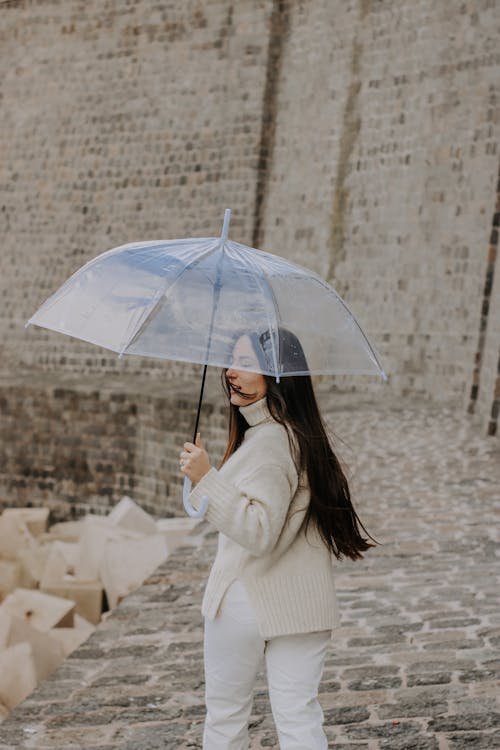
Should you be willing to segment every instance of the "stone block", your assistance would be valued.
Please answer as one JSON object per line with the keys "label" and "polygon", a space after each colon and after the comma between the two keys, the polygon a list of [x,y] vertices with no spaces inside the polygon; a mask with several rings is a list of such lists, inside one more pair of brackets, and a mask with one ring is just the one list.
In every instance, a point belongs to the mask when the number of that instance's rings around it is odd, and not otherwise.
{"label": "stone block", "polygon": [[87,580],[81,581],[77,579],[74,574],[78,557],[79,548],[77,543],[72,543],[57,541],[52,545],[40,585],[40,590],[48,594],[69,599],[75,603],[75,612],[96,625],[101,618],[103,587],[100,580]]}
{"label": "stone block", "polygon": [[68,576],[74,578],[77,560],[78,560],[78,547],[77,543],[73,543],[56,541],[50,546],[50,550],[44,568],[42,577],[40,583],[40,588],[44,588],[53,584],[61,582]]}
{"label": "stone block", "polygon": [[109,605],[111,609],[115,607],[123,597],[140,586],[144,579],[149,575],[161,564],[165,561],[168,555],[168,549],[167,544],[162,534],[156,534],[133,540],[109,541],[101,563],[100,576],[105,588]]}
{"label": "stone block", "polygon": [[36,588],[39,586],[43,573],[50,551],[50,545],[42,544],[19,549],[17,553],[17,559],[20,565],[20,573],[19,586],[23,588]]}
{"label": "stone block", "polygon": [[18,588],[7,596],[0,606],[1,610],[13,616],[19,617],[40,630],[46,631],[53,627],[69,627],[73,626],[74,619],[75,603],[66,599],[57,596],[53,596],[42,592],[28,589]]}
{"label": "stone block", "polygon": [[116,526],[120,526],[126,528],[146,534],[152,534],[156,533],[156,524],[155,520],[129,497],[125,495],[110,512],[107,517],[110,523]]}
{"label": "stone block", "polygon": [[7,709],[11,710],[35,689],[37,682],[36,673],[30,643],[19,643],[0,652],[0,701]]}
{"label": "stone block", "polygon": [[15,514],[9,514],[5,510],[0,517],[0,545],[1,555],[3,559],[15,561],[19,549],[26,548],[36,548],[36,541],[21,517]]}
{"label": "stone block", "polygon": [[3,516],[9,518],[18,518],[24,523],[33,537],[38,537],[46,531],[49,517],[49,508],[42,507],[38,508],[32,508],[26,507],[24,508],[8,508],[3,511]]}
{"label": "stone block", "polygon": [[78,542],[84,530],[84,519],[73,521],[65,521],[57,523],[51,526],[44,538],[49,541],[56,540],[67,542]]}
{"label": "stone block", "polygon": [[35,627],[21,618],[12,615],[8,640],[8,646],[13,646],[22,643],[29,643],[36,674],[37,681],[43,680],[47,677],[61,664],[64,659],[64,652],[60,643],[50,637],[50,631],[44,632]]}
{"label": "stone block", "polygon": [[79,540],[78,554],[75,572],[76,577],[80,580],[96,580],[99,576],[99,571],[105,548],[106,543],[111,533],[109,521],[104,517],[100,517],[89,514],[84,518],[83,530]]}
{"label": "stone block", "polygon": [[108,518],[89,514],[85,518],[83,531],[78,544],[78,554],[75,571],[75,577],[79,580],[87,580],[94,581],[99,578],[99,574],[107,543],[111,541],[119,541],[125,539],[136,539],[142,537],[142,534],[129,529],[113,526]]}
{"label": "stone block", "polygon": [[79,615],[75,613],[74,624],[74,628],[55,628],[50,630],[48,634],[51,638],[59,643],[63,651],[65,657],[85,642],[90,635],[95,629],[94,625]]}
{"label": "stone block", "polygon": [[78,581],[74,577],[66,576],[65,579],[58,582],[53,581],[44,583],[40,586],[40,590],[45,593],[50,595],[67,599],[73,602],[75,606],[75,612],[95,625],[101,620],[103,593],[103,586],[101,580],[91,581]]}
{"label": "stone block", "polygon": [[10,614],[2,610],[0,606],[0,651],[8,646],[8,642],[10,630],[11,620],[12,619]]}
{"label": "stone block", "polygon": [[200,519],[195,519],[187,517],[157,519],[156,524],[156,530],[164,536],[170,553],[182,544],[186,536],[200,523]]}
{"label": "stone block", "polygon": [[4,597],[18,586],[20,581],[20,566],[19,562],[10,560],[4,560],[0,559],[0,601],[4,599]]}

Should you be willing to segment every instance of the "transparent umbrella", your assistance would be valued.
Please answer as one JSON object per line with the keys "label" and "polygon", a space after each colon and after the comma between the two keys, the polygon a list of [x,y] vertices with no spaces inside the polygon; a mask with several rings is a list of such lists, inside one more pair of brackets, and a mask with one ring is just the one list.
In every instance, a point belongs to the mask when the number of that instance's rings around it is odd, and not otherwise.
{"label": "transparent umbrella", "polygon": [[[193,442],[196,438],[207,365],[229,368],[236,336],[246,332],[259,333],[266,340],[266,361],[253,370],[279,379],[286,376],[312,374],[377,374],[387,380],[378,355],[345,303],[328,283],[312,271],[278,256],[228,240],[230,210],[226,209],[221,236],[132,243],[111,249],[87,263],[66,281],[27,322],[81,339],[114,351],[121,356],[130,354],[204,364],[204,368]],[[297,336],[304,350],[307,368],[295,369],[291,358],[283,351],[278,329],[288,329]],[[206,502],[196,512],[187,501],[192,483],[185,477],[183,497],[187,514],[197,517],[204,515]]]}

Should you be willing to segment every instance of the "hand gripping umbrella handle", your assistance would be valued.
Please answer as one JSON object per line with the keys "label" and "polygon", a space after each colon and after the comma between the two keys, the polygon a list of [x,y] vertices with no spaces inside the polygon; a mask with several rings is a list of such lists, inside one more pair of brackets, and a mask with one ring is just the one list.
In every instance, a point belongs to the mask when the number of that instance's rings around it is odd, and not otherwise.
{"label": "hand gripping umbrella handle", "polygon": [[187,477],[184,478],[183,495],[183,503],[187,514],[191,517],[195,518],[199,518],[203,517],[206,511],[208,506],[209,498],[205,495],[202,496],[199,510],[197,510],[189,503],[188,498],[191,491],[192,484],[191,480]]}

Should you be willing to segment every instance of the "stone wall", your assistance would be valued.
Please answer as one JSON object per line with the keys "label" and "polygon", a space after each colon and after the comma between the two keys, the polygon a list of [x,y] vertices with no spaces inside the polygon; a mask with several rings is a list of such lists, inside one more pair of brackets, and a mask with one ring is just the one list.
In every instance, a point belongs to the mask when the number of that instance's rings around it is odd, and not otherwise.
{"label": "stone wall", "polygon": [[[179,472],[178,457],[184,441],[192,440],[196,411],[195,394],[185,383],[171,382],[161,386],[157,381],[136,391],[137,383],[125,378],[115,382],[90,380],[85,384],[69,379],[56,381],[46,376],[44,380],[3,383],[0,392],[0,509],[6,505],[43,505],[50,508],[52,522],[78,516],[86,512],[105,513],[124,495],[129,495],[147,511],[158,517],[183,515],[182,491],[183,475]],[[222,455],[227,431],[225,407],[209,393],[202,408],[200,427],[203,441],[215,465]]]}
{"label": "stone wall", "polygon": [[[333,3],[326,0],[289,4],[289,15],[275,104],[276,136],[266,184],[262,238],[265,247],[281,246],[290,258],[304,260],[331,281],[374,338],[390,376],[390,387],[403,394],[420,393],[463,404],[467,400],[477,346],[492,220],[495,208],[498,161],[500,56],[496,39],[500,19],[499,4],[491,0],[473,2],[377,2]],[[486,345],[485,357],[498,361],[498,328]],[[378,392],[386,386],[374,379],[357,383],[357,387]],[[488,385],[482,409],[485,416],[493,394]],[[338,378],[346,386],[352,379]]]}
{"label": "stone wall", "polygon": [[[4,141],[1,163],[2,269],[0,288],[3,302],[1,323],[2,371],[23,368],[81,374],[116,372],[116,355],[56,335],[22,328],[39,304],[84,262],[112,246],[144,239],[220,234],[225,206],[233,206],[232,232],[243,242],[251,239],[256,168],[261,119],[261,92],[265,81],[267,5],[249,1],[232,5],[224,0],[180,3],[91,0],[85,4],[52,0],[0,3],[0,33],[2,93],[1,126],[10,139]],[[122,371],[141,375],[164,369],[161,364],[130,359],[123,363]]]}
{"label": "stone wall", "polygon": [[[75,506],[113,501],[134,476],[145,477],[150,488],[138,499],[154,511],[161,497],[168,497],[168,469],[149,451],[171,427],[160,394],[184,380],[190,410],[195,406],[199,367],[130,357],[119,361],[114,354],[48,331],[23,328],[26,319],[81,264],[108,248],[136,240],[220,234],[224,207],[232,207],[231,237],[311,266],[334,284],[379,350],[390,383],[371,376],[322,378],[323,385],[363,393],[423,396],[473,411],[491,435],[496,432],[498,407],[499,283],[495,269],[498,227],[496,183],[498,172],[499,5],[493,0],[469,2],[331,2],[327,0],[216,0],[177,2],[134,0],[9,0],[0,3],[0,127],[9,136],[0,143],[0,389],[4,411],[1,477],[9,502],[44,499],[56,485]],[[41,467],[48,438],[54,454],[44,463],[60,474],[55,486]],[[167,404],[176,424],[182,424],[188,409],[172,399]],[[101,440],[90,428],[95,415],[102,425]],[[72,424],[73,446],[65,439]]]}
{"label": "stone wall", "polygon": [[[473,3],[387,2],[332,3],[328,1],[233,3],[222,1],[175,3],[112,0],[81,3],[50,0],[11,0],[1,3],[2,127],[11,134],[2,157],[2,371],[20,367],[76,373],[116,371],[116,356],[44,331],[24,331],[23,323],[52,290],[85,261],[109,247],[142,238],[218,234],[225,205],[233,207],[232,235],[305,263],[331,279],[381,349],[393,388],[405,393],[414,390],[444,399],[463,398],[471,379],[487,263],[498,166],[498,5],[492,0]],[[130,373],[149,374],[161,365],[130,360],[122,366]],[[386,386],[374,378],[357,386],[379,389]]]}
{"label": "stone wall", "polygon": [[478,334],[468,412],[483,414],[487,420],[487,434],[494,435],[498,433],[498,419],[500,408],[500,272],[494,273],[498,251],[498,238],[500,222],[500,171],[499,169],[496,206],[492,221],[488,258],[482,297],[480,326]]}

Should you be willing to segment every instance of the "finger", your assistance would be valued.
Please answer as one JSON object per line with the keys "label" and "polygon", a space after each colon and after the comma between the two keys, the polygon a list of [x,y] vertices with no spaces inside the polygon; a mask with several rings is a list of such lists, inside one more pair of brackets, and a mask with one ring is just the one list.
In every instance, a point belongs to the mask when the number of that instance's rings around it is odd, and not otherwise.
{"label": "finger", "polygon": [[184,445],[184,449],[189,450],[195,449],[196,445],[190,442],[185,442]]}
{"label": "finger", "polygon": [[202,447],[201,438],[201,434],[199,431],[196,436],[196,440],[195,445],[200,448]]}

